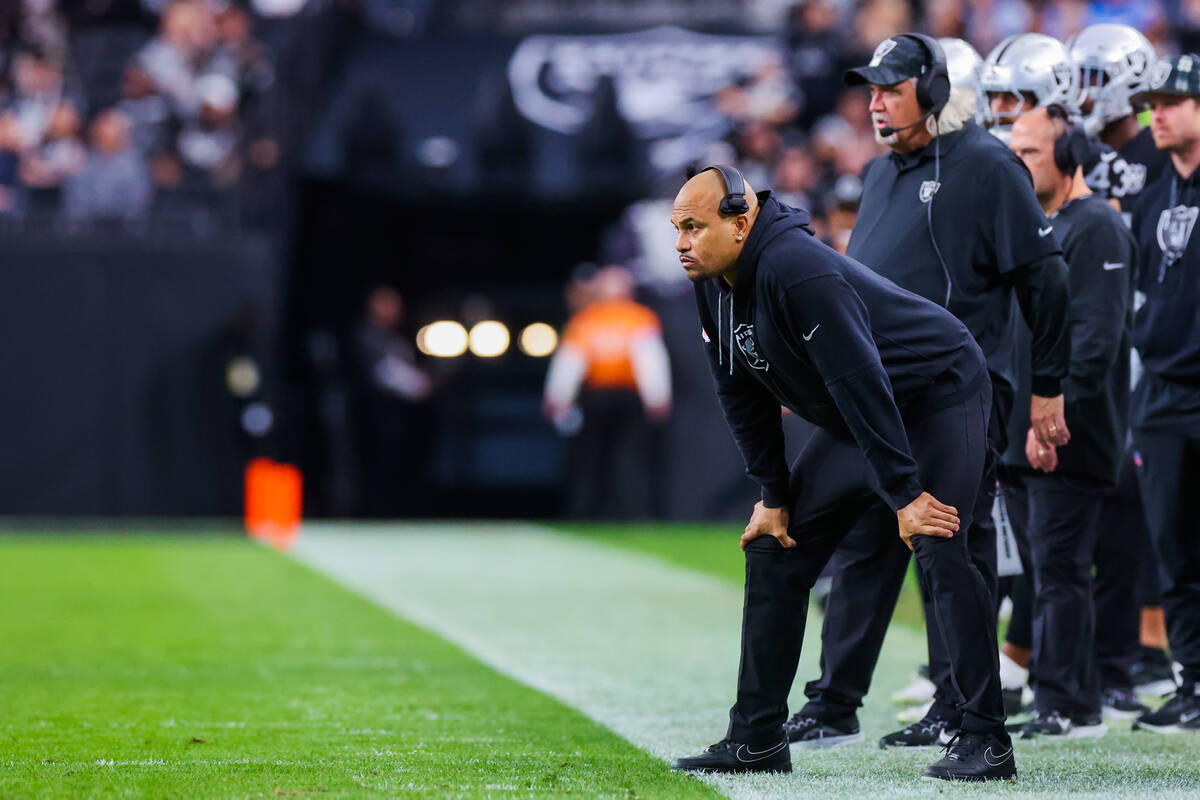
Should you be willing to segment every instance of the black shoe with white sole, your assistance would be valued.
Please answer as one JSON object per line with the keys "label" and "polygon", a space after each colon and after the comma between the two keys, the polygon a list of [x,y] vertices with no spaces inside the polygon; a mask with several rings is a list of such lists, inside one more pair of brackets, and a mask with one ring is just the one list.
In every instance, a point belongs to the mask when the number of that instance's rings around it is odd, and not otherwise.
{"label": "black shoe with white sole", "polygon": [[808,749],[830,749],[858,743],[864,740],[856,715],[852,713],[844,717],[833,719],[823,719],[806,715],[803,711],[796,714],[784,724],[784,730],[789,742],[797,746]]}
{"label": "black shoe with white sole", "polygon": [[1104,691],[1102,695],[1102,711],[1104,716],[1113,719],[1132,719],[1150,711],[1149,707],[1139,701],[1136,693],[1132,689],[1112,688]]}
{"label": "black shoe with white sole", "polygon": [[952,736],[957,723],[944,717],[928,713],[924,718],[898,731],[886,735],[879,740],[880,748],[897,747],[921,747],[945,744]]}
{"label": "black shoe with white sole", "polygon": [[1171,699],[1158,710],[1143,714],[1133,722],[1132,728],[1148,730],[1159,733],[1200,732],[1200,693],[1200,686],[1182,686]]}
{"label": "black shoe with white sole", "polygon": [[1041,712],[1035,711],[1031,718],[1023,728],[1022,739],[1031,739],[1039,737],[1061,740],[1071,739],[1100,738],[1107,734],[1107,728],[1100,714],[1085,716],[1071,716],[1059,711]]}
{"label": "black shoe with white sole", "polygon": [[979,781],[1015,779],[1017,775],[1011,738],[1002,729],[993,733],[984,734],[963,732],[956,734],[945,747],[946,755],[923,771],[922,778],[952,781]]}
{"label": "black shoe with white sole", "polygon": [[725,739],[710,746],[696,756],[677,759],[672,765],[672,769],[682,771],[731,773],[754,772],[792,772],[792,766],[787,739],[783,739],[772,745],[753,746]]}

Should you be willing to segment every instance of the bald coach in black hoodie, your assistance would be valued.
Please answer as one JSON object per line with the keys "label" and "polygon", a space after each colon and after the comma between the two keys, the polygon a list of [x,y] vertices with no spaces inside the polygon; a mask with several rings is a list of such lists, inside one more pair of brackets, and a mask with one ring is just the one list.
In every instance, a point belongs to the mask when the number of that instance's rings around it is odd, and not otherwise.
{"label": "bald coach in black hoodie", "polygon": [[[987,587],[971,564],[960,529],[968,528],[983,470],[991,393],[984,356],[964,325],[950,313],[830,249],[812,235],[807,213],[781,204],[768,191],[754,195],[734,169],[719,166],[700,173],[679,191],[672,214],[681,262],[694,284],[706,347],[727,421],[762,496],[740,541],[746,556],[746,588],[738,692],[726,738],[697,756],[676,761],[676,769],[734,772],[791,770],[791,760],[783,725],[804,632],[809,590],[840,541],[860,517],[885,505],[896,514],[899,535],[912,549],[928,577],[955,680],[965,698],[963,727],[945,757],[924,771],[927,777],[965,781],[1015,777],[1011,743],[1005,730],[996,658],[994,617]],[[789,473],[780,422],[781,404],[819,428]]]}

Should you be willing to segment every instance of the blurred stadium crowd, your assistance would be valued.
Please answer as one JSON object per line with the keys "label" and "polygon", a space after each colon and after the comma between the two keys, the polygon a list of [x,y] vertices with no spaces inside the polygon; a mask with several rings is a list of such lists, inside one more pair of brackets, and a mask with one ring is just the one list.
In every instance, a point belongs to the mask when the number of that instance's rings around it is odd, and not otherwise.
{"label": "blurred stadium crowd", "polygon": [[[261,192],[282,163],[275,53],[259,37],[263,19],[247,4],[201,0],[77,3],[53,0],[13,0],[0,8],[0,218],[16,221],[62,220],[73,226],[112,221],[131,224],[147,220],[155,209],[169,217],[174,211],[194,222],[198,214],[222,213],[237,203],[267,203]],[[263,31],[278,45],[278,27]]]}

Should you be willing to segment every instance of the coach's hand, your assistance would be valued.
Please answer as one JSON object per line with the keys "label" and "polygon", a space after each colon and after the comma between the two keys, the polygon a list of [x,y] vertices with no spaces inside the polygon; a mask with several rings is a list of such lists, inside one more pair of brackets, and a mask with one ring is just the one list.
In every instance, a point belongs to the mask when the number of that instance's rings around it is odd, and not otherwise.
{"label": "coach's hand", "polygon": [[1028,433],[1025,449],[1025,453],[1030,464],[1037,469],[1049,473],[1056,469],[1058,461],[1055,447],[1046,445],[1039,441],[1032,427]]}
{"label": "coach's hand", "polygon": [[913,548],[912,535],[925,535],[950,538],[959,530],[960,521],[955,507],[943,504],[927,492],[923,492],[914,501],[897,512],[900,536],[911,551]]}
{"label": "coach's hand", "polygon": [[740,540],[740,546],[743,551],[750,542],[761,536],[767,535],[776,538],[784,548],[793,548],[797,543],[788,535],[789,513],[787,507],[775,508],[767,508],[760,500],[755,506],[751,517]]}
{"label": "coach's hand", "polygon": [[1054,397],[1041,397],[1036,395],[1032,395],[1030,420],[1032,427],[1039,441],[1044,445],[1062,446],[1067,444],[1071,438],[1065,419],[1065,405],[1064,398],[1061,394]]}

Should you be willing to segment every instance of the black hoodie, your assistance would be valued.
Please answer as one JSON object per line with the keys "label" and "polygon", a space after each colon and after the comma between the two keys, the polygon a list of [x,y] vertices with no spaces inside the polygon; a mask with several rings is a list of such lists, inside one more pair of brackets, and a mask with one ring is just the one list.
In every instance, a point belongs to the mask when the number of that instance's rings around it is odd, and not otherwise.
{"label": "black hoodie", "polygon": [[834,251],[812,235],[807,212],[782,205],[768,191],[758,193],[760,210],[737,264],[736,286],[730,289],[720,277],[696,281],[695,291],[707,349],[724,413],[747,465],[747,473],[762,486],[762,498],[768,507],[786,507],[791,501],[780,416],[781,405],[840,439],[858,443],[877,481],[876,488],[897,511],[922,493],[904,423],[963,401],[986,377],[984,356],[964,325],[942,307],[900,288],[861,264]]}
{"label": "black hoodie", "polygon": [[1200,213],[1200,168],[1185,178],[1171,165],[1141,193],[1133,208],[1132,229],[1139,245],[1139,268],[1134,286],[1140,294],[1136,302],[1133,341],[1145,371],[1132,397],[1131,422],[1134,427],[1200,430],[1200,232],[1195,230]]}

